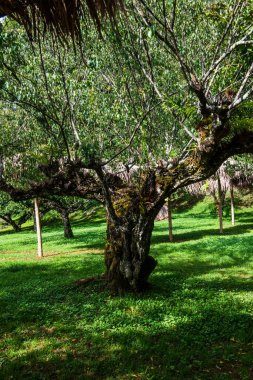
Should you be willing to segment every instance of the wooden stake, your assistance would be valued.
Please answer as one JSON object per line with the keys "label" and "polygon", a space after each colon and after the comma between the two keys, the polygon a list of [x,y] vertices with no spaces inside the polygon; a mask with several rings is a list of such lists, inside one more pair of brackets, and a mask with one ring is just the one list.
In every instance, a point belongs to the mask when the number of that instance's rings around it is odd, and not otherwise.
{"label": "wooden stake", "polygon": [[231,218],[232,224],[234,227],[235,223],[235,216],[234,201],[234,191],[232,182],[230,182],[230,190],[231,206]]}
{"label": "wooden stake", "polygon": [[41,258],[43,257],[42,237],[41,226],[40,214],[39,209],[39,202],[38,198],[35,198],[34,201],[35,216],[36,224],[37,237],[38,247],[38,257]]}
{"label": "wooden stake", "polygon": [[169,232],[169,241],[172,242],[173,242],[173,238],[172,225],[172,220],[171,205],[171,201],[169,196],[167,205],[168,207],[168,216]]}
{"label": "wooden stake", "polygon": [[218,183],[218,195],[219,203],[218,207],[219,225],[219,230],[220,234],[223,234],[223,208],[222,204],[223,202],[221,186],[220,178],[219,175],[217,179]]}

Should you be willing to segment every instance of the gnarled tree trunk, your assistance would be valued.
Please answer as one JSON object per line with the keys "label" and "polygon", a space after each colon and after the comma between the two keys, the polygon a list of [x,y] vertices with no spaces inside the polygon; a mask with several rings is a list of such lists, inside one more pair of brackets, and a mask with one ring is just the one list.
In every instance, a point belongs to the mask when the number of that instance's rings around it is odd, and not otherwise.
{"label": "gnarled tree trunk", "polygon": [[74,237],[73,231],[72,230],[70,221],[69,217],[69,213],[65,210],[62,210],[61,213],[62,220],[64,228],[64,237],[70,239]]}
{"label": "gnarled tree trunk", "polygon": [[115,225],[108,216],[107,223],[107,242],[105,250],[106,275],[106,279],[111,290],[117,293],[127,290],[140,291],[146,289],[148,285],[148,280],[149,276],[156,266],[157,262],[154,258],[149,255],[151,236],[154,224],[154,220],[140,216],[137,221],[130,220],[126,223]]}

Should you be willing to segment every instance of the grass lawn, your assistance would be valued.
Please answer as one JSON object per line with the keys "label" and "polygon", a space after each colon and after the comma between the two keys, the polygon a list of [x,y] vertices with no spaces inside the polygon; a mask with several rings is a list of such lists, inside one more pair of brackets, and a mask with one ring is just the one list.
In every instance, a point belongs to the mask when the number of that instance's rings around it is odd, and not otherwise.
{"label": "grass lawn", "polygon": [[36,236],[29,225],[20,233],[14,233],[7,230],[0,231],[0,379],[51,379],[105,379],[109,380],[140,379],[154,380],[189,379],[232,379],[253,380],[253,209],[243,209],[237,215],[237,224],[234,228],[225,220],[225,236],[218,236],[218,221],[206,213],[205,207],[200,205],[187,213],[175,215],[174,222],[175,243],[168,243],[167,222],[156,222],[151,252],[158,260],[159,264],[150,279],[153,288],[141,295],[130,294],[120,297],[111,297],[99,282],[83,287],[75,285],[76,280],[103,273],[103,248],[106,224],[100,220],[82,222],[77,220],[73,225],[75,240],[64,240],[61,226],[45,227],[43,232],[45,257],[40,260],[36,258]]}

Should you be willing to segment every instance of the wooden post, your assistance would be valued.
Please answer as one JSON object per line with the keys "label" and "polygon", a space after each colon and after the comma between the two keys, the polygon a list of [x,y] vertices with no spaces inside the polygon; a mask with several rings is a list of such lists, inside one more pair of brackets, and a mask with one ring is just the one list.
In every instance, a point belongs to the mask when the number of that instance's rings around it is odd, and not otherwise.
{"label": "wooden post", "polygon": [[172,242],[173,242],[173,238],[172,225],[172,220],[171,205],[171,200],[169,196],[167,205],[168,209],[168,216],[169,232],[169,241]]}
{"label": "wooden post", "polygon": [[223,199],[222,195],[221,184],[219,174],[217,179],[218,183],[218,197],[219,203],[218,207],[219,225],[219,230],[220,234],[223,234],[223,206],[222,208]]}
{"label": "wooden post", "polygon": [[234,201],[234,191],[232,182],[230,180],[230,190],[231,206],[231,218],[232,224],[234,227],[235,223],[235,216]]}
{"label": "wooden post", "polygon": [[36,199],[35,197],[34,202],[35,217],[36,223],[37,238],[38,246],[38,257],[41,258],[43,257],[42,237],[41,228],[41,224],[39,208],[39,201],[37,197]]}

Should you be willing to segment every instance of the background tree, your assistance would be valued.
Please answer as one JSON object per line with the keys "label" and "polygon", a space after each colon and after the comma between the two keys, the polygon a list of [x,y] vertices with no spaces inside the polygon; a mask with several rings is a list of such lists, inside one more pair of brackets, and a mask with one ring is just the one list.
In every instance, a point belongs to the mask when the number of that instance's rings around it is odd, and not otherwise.
{"label": "background tree", "polygon": [[251,193],[252,189],[252,156],[246,155],[241,156],[243,157],[237,157],[234,159],[229,159],[226,165],[226,170],[230,178],[230,189],[231,211],[231,217],[232,225],[236,224],[235,223],[235,205],[234,188],[238,189],[242,194],[244,189],[248,189]]}
{"label": "background tree", "polygon": [[21,231],[21,226],[27,221],[31,218],[32,214],[30,207],[26,203],[22,202],[16,202],[12,201],[10,197],[7,193],[0,192],[0,218],[6,223],[12,226],[15,232],[17,232]]}
{"label": "background tree", "polygon": [[206,194],[202,188],[204,183],[195,183],[191,185],[183,188],[172,194],[168,200],[159,212],[156,219],[158,220],[162,220],[166,218],[168,219],[169,235],[169,241],[172,242],[173,240],[173,225],[172,218],[173,212],[181,212],[190,209],[204,198]]}
{"label": "background tree", "polygon": [[223,164],[212,178],[207,182],[208,188],[208,192],[212,195],[217,212],[219,221],[219,231],[221,235],[223,232],[223,208],[227,192],[230,188],[230,178],[227,174],[225,170],[224,166]]}
{"label": "background tree", "polygon": [[92,201],[87,201],[80,198],[67,197],[51,196],[43,199],[43,205],[46,210],[56,210],[60,214],[62,221],[64,229],[64,237],[70,239],[74,237],[71,225],[70,218],[70,214],[71,214],[77,211],[81,211],[84,216],[91,212],[97,204],[96,202]]}

